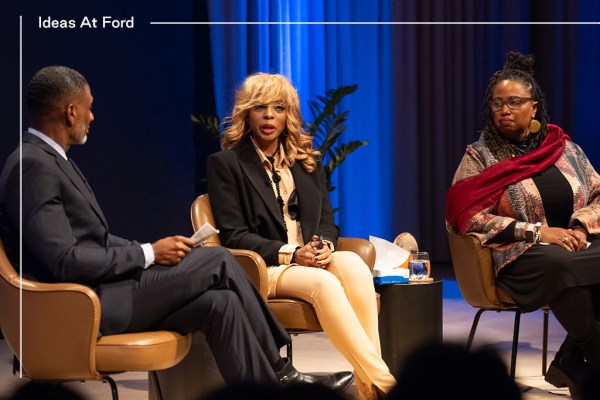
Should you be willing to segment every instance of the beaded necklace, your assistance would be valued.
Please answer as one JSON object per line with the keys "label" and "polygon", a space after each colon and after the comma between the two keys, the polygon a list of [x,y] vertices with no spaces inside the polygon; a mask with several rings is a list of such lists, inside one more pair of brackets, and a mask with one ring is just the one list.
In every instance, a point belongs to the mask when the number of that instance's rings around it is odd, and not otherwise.
{"label": "beaded necklace", "polygon": [[281,195],[280,183],[281,179],[280,172],[275,169],[275,163],[274,154],[271,156],[266,156],[267,159],[271,164],[272,180],[276,187],[277,197],[276,197],[282,216],[285,229],[287,233],[287,225],[285,221],[284,210],[284,203],[283,199]]}

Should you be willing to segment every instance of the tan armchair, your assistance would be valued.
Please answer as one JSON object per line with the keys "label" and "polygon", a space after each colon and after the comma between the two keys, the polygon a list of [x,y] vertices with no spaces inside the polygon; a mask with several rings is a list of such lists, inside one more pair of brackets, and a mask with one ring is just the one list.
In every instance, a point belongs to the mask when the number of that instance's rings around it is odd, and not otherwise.
{"label": "tan armchair", "polygon": [[[42,283],[21,279],[9,261],[3,246],[0,241],[0,325],[8,345],[20,361],[24,374],[32,380],[49,381],[70,381],[103,380],[110,384],[113,399],[118,399],[117,386],[109,374],[128,371],[154,371],[171,367],[183,359],[190,349],[191,335],[183,336],[175,332],[163,331],[123,334],[98,337],[101,310],[99,299],[93,290],[83,285],[68,283]],[[20,289],[22,285],[22,332],[20,328]]]}
{"label": "tan armchair", "polygon": [[[490,248],[482,247],[478,239],[472,236],[463,236],[447,231],[452,261],[458,286],[464,299],[472,306],[479,309],[474,318],[467,342],[466,349],[470,350],[480,317],[484,311],[494,311],[498,312],[507,311],[515,312],[510,371],[510,375],[514,380],[515,374],[521,311],[517,307],[513,299],[496,284],[494,268]],[[548,307],[544,307],[542,362],[542,374],[545,375],[547,364],[548,322]]]}
{"label": "tan armchair", "polygon": [[[248,274],[275,316],[286,329],[293,334],[322,331],[322,328],[312,305],[302,300],[294,298],[267,298],[268,289],[267,282],[267,267],[262,257],[253,251],[236,249],[229,249]],[[336,250],[352,251],[358,254],[372,270],[375,259],[375,248],[368,240],[357,238],[339,238]],[[198,197],[193,203],[191,209],[191,220],[194,231],[198,230],[206,221],[216,227],[208,195],[204,194]],[[221,245],[218,235],[214,235],[203,242],[203,246],[216,246]],[[290,343],[287,355],[291,360],[292,354],[292,348]]]}

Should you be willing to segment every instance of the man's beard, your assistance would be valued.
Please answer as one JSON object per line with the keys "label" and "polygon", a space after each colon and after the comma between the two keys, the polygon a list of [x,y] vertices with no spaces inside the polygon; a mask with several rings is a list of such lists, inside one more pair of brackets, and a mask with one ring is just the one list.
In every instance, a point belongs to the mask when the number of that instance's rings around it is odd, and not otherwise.
{"label": "man's beard", "polygon": [[76,139],[75,144],[83,145],[87,142],[88,136],[87,132],[89,126],[84,122],[82,122],[79,126],[77,130],[74,135],[75,140]]}

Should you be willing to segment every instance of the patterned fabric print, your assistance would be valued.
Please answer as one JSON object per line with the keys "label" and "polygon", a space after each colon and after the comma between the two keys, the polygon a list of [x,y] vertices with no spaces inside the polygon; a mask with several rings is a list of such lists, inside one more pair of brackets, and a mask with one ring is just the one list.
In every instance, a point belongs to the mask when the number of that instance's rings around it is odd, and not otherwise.
{"label": "patterned fabric print", "polygon": [[[566,148],[563,156],[559,161],[565,160],[565,175],[573,187],[574,195],[574,212],[571,219],[570,225],[574,225],[576,220],[580,221],[586,228],[590,234],[600,234],[600,176],[590,163],[589,160],[578,145],[574,144]],[[582,184],[574,186],[574,182]]]}
{"label": "patterned fabric print", "polygon": [[[467,230],[468,234],[477,237],[483,246],[492,247],[492,254],[497,274],[502,268],[525,252],[532,244],[521,241],[504,244],[491,243],[490,240],[500,233],[514,220],[533,223],[540,222],[547,225],[543,203],[538,190],[532,179],[528,178],[507,187],[498,203],[491,207],[482,211],[474,216]],[[590,234],[600,234],[600,178],[581,149],[576,144],[567,141],[563,154],[555,164],[558,169],[564,174],[572,188],[574,195],[574,212],[571,218],[570,226],[575,225],[575,220],[579,220],[586,228]],[[481,137],[478,141],[467,147],[466,152],[454,176],[453,183],[471,176],[479,174],[487,167],[499,162],[488,149]]]}

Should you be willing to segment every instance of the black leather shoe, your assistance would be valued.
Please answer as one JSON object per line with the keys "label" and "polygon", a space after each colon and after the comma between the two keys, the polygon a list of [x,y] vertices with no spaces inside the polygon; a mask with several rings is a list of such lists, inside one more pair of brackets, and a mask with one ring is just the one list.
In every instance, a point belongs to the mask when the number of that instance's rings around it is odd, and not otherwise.
{"label": "black leather shoe", "polygon": [[288,359],[284,366],[276,375],[280,382],[284,385],[295,383],[315,383],[320,384],[337,391],[343,391],[347,389],[354,380],[353,372],[345,371],[332,374],[313,374],[298,372]]}

